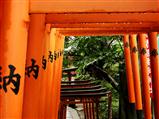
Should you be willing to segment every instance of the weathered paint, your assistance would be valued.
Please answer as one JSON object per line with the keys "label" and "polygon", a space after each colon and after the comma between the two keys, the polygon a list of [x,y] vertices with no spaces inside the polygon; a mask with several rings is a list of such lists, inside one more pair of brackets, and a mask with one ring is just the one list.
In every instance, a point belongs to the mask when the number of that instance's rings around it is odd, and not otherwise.
{"label": "weathered paint", "polygon": [[144,108],[144,113],[145,119],[151,119],[152,117],[151,109],[150,94],[150,90],[148,78],[148,69],[147,62],[146,47],[146,34],[139,34],[139,38],[138,41],[139,39],[140,54],[140,59],[141,69],[142,89],[143,100]]}
{"label": "weathered paint", "polygon": [[[12,82],[7,87],[7,93],[6,91],[5,93],[3,89],[0,90],[0,118],[3,119],[8,119],[12,118],[21,119],[22,115],[23,94],[24,83],[25,73],[25,65],[26,55],[27,45],[28,23],[29,19],[28,14],[28,4],[29,6],[28,0],[18,1],[16,2],[12,0],[1,0],[0,3],[0,56],[0,65],[2,69],[1,71],[2,75],[1,74],[2,77],[7,76],[9,76],[10,71],[9,69],[9,65],[13,65],[16,69],[15,68],[14,74],[16,74],[20,75],[20,83],[18,95],[14,93],[11,88],[15,89],[15,87]],[[16,80],[15,76],[13,80],[15,80],[16,82]]]}
{"label": "weathered paint", "polygon": [[132,34],[134,35],[130,35],[130,43],[131,53],[131,57],[132,69],[134,81],[135,96],[136,104],[136,109],[138,110],[142,110],[143,106],[142,108],[142,102],[141,89],[140,78],[139,67],[139,63],[138,52],[137,41],[136,36],[137,38],[136,34]]}
{"label": "weathered paint", "polygon": [[135,103],[135,99],[134,84],[132,71],[131,58],[130,52],[129,39],[129,35],[124,35],[123,41],[124,43],[124,52],[125,58],[126,68],[126,72],[127,80],[128,90],[129,102],[131,103]]}
{"label": "weathered paint", "polygon": [[32,66],[31,58],[35,60],[35,65],[38,65],[39,67],[38,77],[36,78],[34,77],[35,73],[35,72],[32,71],[30,74],[30,78],[27,74],[26,76],[25,81],[24,93],[23,108],[23,118],[27,119],[30,118],[40,118],[41,113],[40,109],[41,105],[41,94],[40,92],[42,88],[43,88],[41,83],[43,79],[42,78],[42,71],[43,73],[42,65],[43,47],[44,40],[45,26],[45,14],[32,14],[34,15],[30,15],[30,21],[29,32],[28,41],[27,54],[26,67]]}
{"label": "weathered paint", "polygon": [[153,86],[153,93],[154,99],[153,97],[154,101],[155,119],[158,119],[159,117],[159,60],[158,51],[157,36],[157,32],[151,32],[153,33],[149,33],[150,49],[151,65],[152,76]]}

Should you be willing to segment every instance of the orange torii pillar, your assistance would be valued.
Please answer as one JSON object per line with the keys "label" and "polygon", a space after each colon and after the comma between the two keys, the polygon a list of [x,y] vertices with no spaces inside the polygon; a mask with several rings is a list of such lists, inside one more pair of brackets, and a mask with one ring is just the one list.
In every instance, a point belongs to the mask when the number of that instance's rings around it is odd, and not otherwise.
{"label": "orange torii pillar", "polygon": [[146,47],[146,34],[139,34],[139,38],[138,41],[139,39],[140,54],[141,71],[142,83],[142,87],[143,101],[144,113],[145,119],[152,119],[151,108],[150,92],[150,89],[148,79],[148,69],[147,62]]}
{"label": "orange torii pillar", "polygon": [[141,89],[140,79],[139,66],[138,50],[137,45],[137,35],[133,34],[134,35],[130,35],[130,43],[131,53],[131,57],[132,69],[134,81],[135,97],[136,103],[136,107],[138,119],[141,118],[142,118],[142,110],[143,110],[142,106],[142,102]]}
{"label": "orange torii pillar", "polygon": [[133,76],[132,72],[131,57],[130,53],[129,40],[129,35],[124,35],[124,40],[123,38],[124,42],[124,53],[125,57],[126,69],[127,83],[128,89],[129,103],[133,105],[134,107],[135,105],[135,100],[134,85]]}
{"label": "orange torii pillar", "polygon": [[43,69],[41,80],[42,78],[41,83],[41,89],[40,93],[41,97],[41,107],[40,111],[42,115],[41,114],[41,118],[49,118],[47,114],[46,116],[46,110],[50,110],[49,109],[46,105],[47,102],[48,104],[48,94],[47,96],[49,86],[48,85],[50,78],[49,76],[51,76],[51,74],[49,74],[49,67],[52,67],[52,64],[51,64],[49,56],[50,56],[49,52],[50,38],[50,30],[51,26],[50,24],[46,24],[44,38],[43,48],[41,49],[43,49],[42,53],[43,51],[42,55],[43,53],[42,60],[42,71]]}
{"label": "orange torii pillar", "polygon": [[154,108],[155,112],[155,119],[159,119],[159,60],[158,51],[157,36],[157,32],[151,32],[153,33],[149,33],[150,52],[151,64],[152,77],[153,85],[153,92],[154,100],[154,104],[155,110]]}
{"label": "orange torii pillar", "polygon": [[48,88],[44,89],[46,90],[46,94],[45,107],[45,117],[51,119],[53,111],[52,103],[52,99],[53,101],[54,99],[52,91],[53,80],[54,70],[55,61],[54,54],[55,47],[55,43],[56,35],[55,37],[56,30],[54,29],[50,29],[50,34],[49,38],[50,36],[48,43],[48,54],[47,58],[48,56],[47,60],[48,58],[47,67],[47,71],[46,86]]}
{"label": "orange torii pillar", "polygon": [[[64,36],[59,34],[60,45],[59,43],[60,47],[59,45],[59,56],[60,54],[59,59],[59,67],[58,72],[59,70],[59,75],[57,81],[57,104],[56,102],[57,106],[55,107],[59,107],[58,108],[57,112],[59,110],[60,104],[60,96],[61,92],[60,94],[61,90],[61,85],[62,75],[63,61],[64,46],[64,39],[65,37]],[[57,118],[58,115],[56,115],[56,118],[58,119],[58,116]]]}
{"label": "orange torii pillar", "polygon": [[57,30],[54,28],[52,28],[51,31],[51,36],[50,36],[54,43],[54,47],[53,51],[54,55],[54,60],[52,73],[53,73],[52,77],[51,81],[52,79],[51,88],[51,96],[50,94],[51,98],[50,96],[51,100],[50,103],[52,114],[50,111],[50,116],[52,119],[56,119],[56,110],[57,108],[55,103],[57,102],[55,101],[57,97],[56,94],[57,96],[56,91],[56,87],[55,89],[56,85],[56,81],[57,73],[58,72],[56,66],[57,68],[57,62],[58,64],[56,52],[58,40],[57,35]]}
{"label": "orange torii pillar", "polygon": [[1,0],[0,3],[0,56],[0,107],[0,119],[21,119],[22,115],[23,94],[24,83],[25,73],[25,64],[26,56],[27,44],[28,24],[29,19],[28,12],[29,5],[28,0],[19,1],[9,0]]}
{"label": "orange torii pillar", "polygon": [[45,30],[45,14],[32,14],[31,13],[30,18],[29,34],[28,39],[27,55],[26,66],[26,74],[24,91],[23,108],[23,118],[27,118],[25,119],[32,118],[42,118],[43,112],[41,112],[41,100],[43,95],[41,95],[41,91],[43,87],[42,86],[42,80],[43,80],[42,76],[42,72],[45,71],[42,67],[43,67],[42,61],[43,53],[44,36]]}
{"label": "orange torii pillar", "polygon": [[52,104],[53,108],[52,119],[58,119],[58,112],[60,99],[59,95],[60,97],[60,89],[62,74],[61,75],[62,71],[62,62],[61,58],[63,54],[63,50],[62,52],[59,50],[63,49],[64,39],[63,35],[62,37],[57,31],[56,33],[56,37],[55,50],[56,60],[55,60],[53,80],[52,91],[53,89],[53,100]]}

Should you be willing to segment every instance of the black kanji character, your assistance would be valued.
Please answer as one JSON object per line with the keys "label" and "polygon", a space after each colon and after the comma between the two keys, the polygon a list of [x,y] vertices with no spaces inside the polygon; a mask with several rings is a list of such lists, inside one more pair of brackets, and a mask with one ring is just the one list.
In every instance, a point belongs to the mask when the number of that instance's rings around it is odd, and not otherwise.
{"label": "black kanji character", "polygon": [[57,56],[58,59],[60,56],[60,51],[58,51]]}
{"label": "black kanji character", "polygon": [[129,43],[127,42],[123,45],[127,48],[129,47]]}
{"label": "black kanji character", "polygon": [[58,59],[57,58],[57,54],[55,50],[54,52],[54,60]]}
{"label": "black kanji character", "polygon": [[32,63],[32,65],[28,67],[26,67],[26,74],[29,78],[30,77],[30,73],[33,72],[35,73],[31,75],[36,79],[38,78],[39,70],[39,66],[34,64],[37,62],[33,59],[31,59]]}
{"label": "black kanji character", "polygon": [[43,55],[42,62],[42,67],[45,71],[47,62],[46,60]]}
{"label": "black kanji character", "polygon": [[64,54],[64,50],[62,50],[61,53],[62,56]]}
{"label": "black kanji character", "polygon": [[144,55],[146,54],[146,48],[141,48],[140,51],[141,54]]}
{"label": "black kanji character", "polygon": [[158,53],[157,49],[153,49],[150,54],[152,54],[150,55],[155,57],[159,54]]}
{"label": "black kanji character", "polygon": [[[1,71],[2,67],[0,65],[0,83],[2,83],[2,78],[1,73],[2,75]],[[2,89],[2,84],[0,84],[0,89]]]}
{"label": "black kanji character", "polygon": [[53,61],[53,55],[51,51],[49,51],[48,61],[49,59],[52,64]]}
{"label": "black kanji character", "polygon": [[132,52],[135,53],[138,51],[137,47],[134,46],[132,49]]}
{"label": "black kanji character", "polygon": [[60,56],[62,56],[62,50],[60,50]]}
{"label": "black kanji character", "polygon": [[8,76],[4,76],[3,79],[3,89],[6,93],[7,91],[7,86],[10,85],[11,82],[13,84],[15,88],[11,88],[12,91],[17,95],[19,91],[20,84],[20,80],[21,76],[18,74],[14,74],[14,71],[17,69],[12,65],[7,66],[9,67],[10,71],[10,72]]}

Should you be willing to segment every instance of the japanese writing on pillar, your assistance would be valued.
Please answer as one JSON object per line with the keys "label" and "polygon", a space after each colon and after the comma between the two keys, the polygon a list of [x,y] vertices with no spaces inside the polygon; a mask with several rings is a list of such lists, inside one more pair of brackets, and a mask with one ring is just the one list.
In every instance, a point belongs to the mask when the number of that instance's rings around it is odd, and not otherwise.
{"label": "japanese writing on pillar", "polygon": [[0,90],[2,90],[6,93],[9,91],[7,90],[12,90],[14,94],[16,94],[17,95],[19,91],[20,84],[20,80],[21,78],[20,74],[16,72],[16,67],[12,65],[8,65],[9,71],[10,72],[6,75],[2,77],[2,71],[1,73],[2,68],[0,65]]}
{"label": "japanese writing on pillar", "polygon": [[[16,96],[19,92],[20,84],[21,75],[16,71],[16,66],[15,66],[11,64],[9,65],[8,66],[8,72],[9,70],[8,74],[4,75],[3,76],[2,68],[4,67],[0,66],[0,91],[4,91],[6,94],[10,89]],[[42,67],[39,66],[36,61],[36,59],[31,58],[31,64],[25,68],[25,75],[29,77],[29,78],[32,77],[35,79],[37,79],[39,75],[39,71],[41,67],[43,70],[46,70],[47,66],[47,62],[53,63],[53,61],[56,61],[59,57],[63,55],[63,50],[58,50],[60,51],[53,51],[55,52],[49,51],[48,54],[48,59],[45,58],[45,56],[42,56]]]}
{"label": "japanese writing on pillar", "polygon": [[[44,56],[42,56],[42,60],[41,64],[42,62],[42,67],[41,67],[44,71],[45,69],[46,71],[47,65],[48,62],[53,63],[53,61],[56,61],[59,57],[63,55],[63,50],[57,50],[59,51],[55,51],[51,52],[53,51],[48,51],[48,59]],[[30,77],[28,78],[33,77],[35,79],[37,79],[39,74],[40,66],[37,64],[36,60],[32,58],[31,61],[31,62],[30,66],[27,66],[26,69],[26,73],[25,71],[26,76]]]}

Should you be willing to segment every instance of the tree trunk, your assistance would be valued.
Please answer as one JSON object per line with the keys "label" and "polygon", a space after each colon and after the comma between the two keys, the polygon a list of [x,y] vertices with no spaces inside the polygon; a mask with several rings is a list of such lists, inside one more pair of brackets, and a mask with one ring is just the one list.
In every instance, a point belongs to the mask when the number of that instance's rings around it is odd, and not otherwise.
{"label": "tree trunk", "polygon": [[106,72],[97,66],[93,64],[89,64],[86,68],[85,70],[90,74],[99,79],[104,80],[111,84],[113,88],[119,92],[119,119],[142,119],[141,116],[137,118],[136,110],[135,107],[135,103],[129,103],[128,96],[127,82],[125,69],[125,65],[123,64],[121,64],[119,68],[120,70],[119,75],[120,73],[120,82],[119,84]]}
{"label": "tree trunk", "polygon": [[120,88],[119,93],[119,119],[137,119],[137,116],[135,107],[135,103],[129,103],[128,96],[127,82],[125,70],[123,63],[120,67],[120,73],[119,71],[120,75],[120,82],[119,86],[120,86],[119,90]]}

